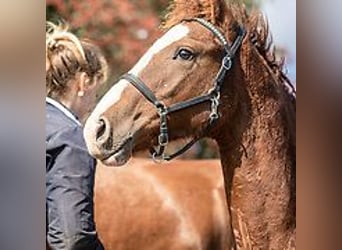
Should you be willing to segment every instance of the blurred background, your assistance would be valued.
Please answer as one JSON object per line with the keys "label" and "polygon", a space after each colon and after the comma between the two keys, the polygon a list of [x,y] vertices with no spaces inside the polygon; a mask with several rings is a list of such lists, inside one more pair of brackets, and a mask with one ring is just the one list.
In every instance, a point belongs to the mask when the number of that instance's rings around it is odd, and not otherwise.
{"label": "blurred background", "polygon": [[[166,0],[90,0],[86,1],[70,0],[46,0],[46,20],[55,22],[62,19],[69,23],[73,31],[78,35],[82,37],[89,38],[102,48],[109,63],[111,72],[109,80],[101,91],[100,96],[106,91],[119,76],[130,69],[161,34],[158,28],[167,10],[167,7],[170,1]],[[265,14],[269,22],[276,50],[279,57],[285,57],[285,72],[295,86],[296,78],[296,0],[242,0],[249,10],[256,8],[261,9]],[[219,157],[215,143],[205,138],[195,145],[185,154],[180,157],[185,158],[214,158]],[[169,148],[172,151],[186,142],[184,141],[172,143]],[[147,155],[146,152],[139,156]]]}

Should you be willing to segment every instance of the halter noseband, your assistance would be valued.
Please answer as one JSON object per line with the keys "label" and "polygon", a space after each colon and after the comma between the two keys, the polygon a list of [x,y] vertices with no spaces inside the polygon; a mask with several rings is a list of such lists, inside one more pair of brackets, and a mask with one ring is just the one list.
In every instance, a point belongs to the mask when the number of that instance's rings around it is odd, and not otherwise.
{"label": "halter noseband", "polygon": [[211,101],[211,112],[209,116],[208,124],[202,134],[202,136],[219,116],[217,111],[220,100],[220,90],[222,85],[223,85],[226,74],[230,69],[232,65],[232,60],[235,55],[237,50],[241,45],[246,32],[242,27],[239,27],[239,33],[233,44],[230,46],[222,33],[213,25],[204,19],[198,18],[191,18],[184,21],[195,21],[207,28],[219,39],[223,46],[225,54],[222,60],[220,68],[214,81],[214,86],[207,94],[192,98],[172,105],[168,107],[158,100],[154,94],[139,77],[130,73],[125,74],[119,78],[124,79],[130,83],[150,102],[157,108],[160,119],[160,133],[158,137],[159,149],[155,150],[152,146],[151,151],[153,159],[167,160],[168,161],[180,155],[190,148],[201,136],[197,136],[179,150],[173,154],[165,156],[164,151],[169,141],[167,122],[167,115],[174,112],[202,103]]}

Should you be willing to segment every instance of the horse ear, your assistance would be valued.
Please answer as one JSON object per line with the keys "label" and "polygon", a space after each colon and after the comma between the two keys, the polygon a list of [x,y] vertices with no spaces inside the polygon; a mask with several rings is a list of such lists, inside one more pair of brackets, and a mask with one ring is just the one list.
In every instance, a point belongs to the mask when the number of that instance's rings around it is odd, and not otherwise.
{"label": "horse ear", "polygon": [[178,23],[184,19],[188,18],[197,17],[197,16],[200,11],[200,4],[201,0],[175,0],[170,2],[170,4],[168,8],[168,12],[164,18],[162,28],[167,29]]}
{"label": "horse ear", "polygon": [[210,16],[208,17],[210,22],[218,26],[222,25],[224,23],[227,13],[227,3],[224,1],[226,0],[209,0],[210,4]]}
{"label": "horse ear", "polygon": [[164,28],[168,28],[184,19],[196,17],[203,18],[207,20],[216,25],[223,24],[225,20],[227,12],[227,5],[225,0],[174,0],[169,7],[169,12],[166,17],[164,23]]}

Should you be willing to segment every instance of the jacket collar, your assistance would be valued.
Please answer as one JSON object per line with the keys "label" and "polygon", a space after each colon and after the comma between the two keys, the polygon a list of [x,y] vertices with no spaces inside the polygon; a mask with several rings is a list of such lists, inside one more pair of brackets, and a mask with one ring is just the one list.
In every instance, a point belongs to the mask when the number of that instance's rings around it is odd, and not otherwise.
{"label": "jacket collar", "polygon": [[59,102],[49,97],[46,97],[46,103],[48,103],[52,105],[58,109],[73,121],[77,124],[77,125],[82,126],[82,125],[77,118],[72,112]]}

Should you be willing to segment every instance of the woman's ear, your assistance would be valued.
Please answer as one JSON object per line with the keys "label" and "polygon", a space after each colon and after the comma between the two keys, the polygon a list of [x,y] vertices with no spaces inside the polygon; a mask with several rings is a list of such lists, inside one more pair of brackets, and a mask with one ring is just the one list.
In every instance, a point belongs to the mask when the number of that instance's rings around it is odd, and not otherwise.
{"label": "woman's ear", "polygon": [[87,90],[90,84],[90,79],[88,75],[84,72],[81,72],[80,74],[80,78],[78,84],[78,90],[77,95],[80,97],[82,97]]}

